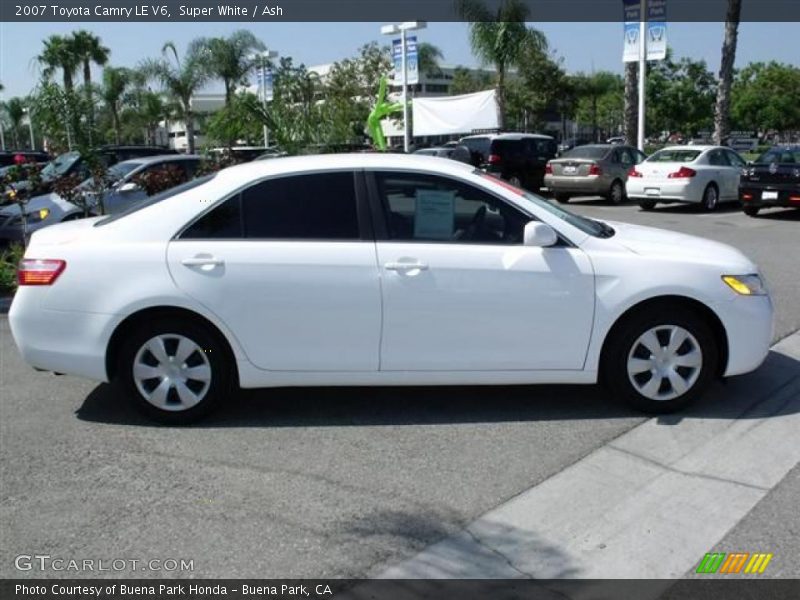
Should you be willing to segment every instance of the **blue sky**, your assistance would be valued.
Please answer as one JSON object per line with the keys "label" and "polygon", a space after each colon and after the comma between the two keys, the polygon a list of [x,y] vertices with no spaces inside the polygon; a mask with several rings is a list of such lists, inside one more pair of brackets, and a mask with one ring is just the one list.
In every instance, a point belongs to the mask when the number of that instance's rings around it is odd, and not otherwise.
{"label": "blue sky", "polygon": [[[52,34],[64,34],[82,28],[95,32],[112,51],[111,62],[117,66],[135,66],[142,58],[158,56],[165,41],[173,40],[180,50],[195,36],[223,36],[238,28],[249,28],[272,49],[308,65],[331,62],[354,54],[360,45],[375,40],[385,43],[389,40],[379,33],[380,23],[166,23],[0,23],[0,80],[5,87],[4,97],[27,94],[38,79],[38,70],[32,60],[40,51],[43,39]],[[553,49],[564,58],[567,69],[572,72],[598,70],[622,71],[622,23],[576,23],[538,23],[532,24],[545,32]],[[753,61],[775,60],[800,65],[800,53],[787,49],[796,49],[797,23],[743,23],[741,27],[737,66]],[[669,43],[677,56],[688,56],[706,60],[713,72],[717,72],[724,25],[720,23],[670,23]],[[467,27],[466,23],[429,23],[428,28],[418,34],[421,41],[433,43],[443,50],[446,64],[477,65],[469,50]]]}

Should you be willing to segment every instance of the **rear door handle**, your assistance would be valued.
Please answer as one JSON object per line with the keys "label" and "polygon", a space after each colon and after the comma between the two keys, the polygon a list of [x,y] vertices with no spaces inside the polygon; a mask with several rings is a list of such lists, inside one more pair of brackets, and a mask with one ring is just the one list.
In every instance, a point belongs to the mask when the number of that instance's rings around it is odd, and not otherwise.
{"label": "rear door handle", "polygon": [[182,259],[181,263],[186,266],[220,266],[224,264],[224,261],[211,256],[205,257],[197,256],[199,257],[195,257]]}
{"label": "rear door handle", "polygon": [[417,270],[422,271],[428,270],[428,265],[424,263],[418,262],[389,262],[384,265],[384,269],[391,271],[398,271],[400,272]]}

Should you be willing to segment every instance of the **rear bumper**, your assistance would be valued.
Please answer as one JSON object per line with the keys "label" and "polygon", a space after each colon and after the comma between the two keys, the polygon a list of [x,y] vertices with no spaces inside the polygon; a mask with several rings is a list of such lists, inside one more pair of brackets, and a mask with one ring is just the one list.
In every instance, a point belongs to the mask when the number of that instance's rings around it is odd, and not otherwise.
{"label": "rear bumper", "polygon": [[110,331],[113,331],[114,315],[81,312],[48,310],[42,307],[42,302],[47,292],[47,288],[35,286],[24,287],[18,289],[10,308],[8,318],[12,336],[24,360],[30,365],[38,369],[81,376],[100,381],[107,381],[105,362],[105,351]]}
{"label": "rear bumper", "polygon": [[603,177],[594,176],[576,177],[549,175],[544,176],[544,185],[550,190],[557,193],[564,193],[586,195],[606,195],[609,191],[611,181]]}
{"label": "rear bumper", "polygon": [[639,178],[629,178],[626,187],[627,196],[633,200],[648,200],[668,202],[700,203],[702,199],[702,189],[698,189],[696,184],[692,181],[654,180],[650,181]]}
{"label": "rear bumper", "polygon": [[[800,208],[800,186],[782,186],[772,185],[768,186],[742,185],[739,188],[739,199],[743,206],[772,207],[795,207]],[[765,198],[765,192],[772,192],[778,196],[774,198]]]}

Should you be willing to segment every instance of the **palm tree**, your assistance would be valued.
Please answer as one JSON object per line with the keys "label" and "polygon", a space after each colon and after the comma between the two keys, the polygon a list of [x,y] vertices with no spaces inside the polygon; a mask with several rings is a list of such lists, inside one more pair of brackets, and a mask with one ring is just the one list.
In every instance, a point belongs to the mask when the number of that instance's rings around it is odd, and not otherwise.
{"label": "palm tree", "polygon": [[726,142],[730,132],[730,114],[731,94],[734,72],[734,68],[737,46],[738,33],[741,11],[741,0],[728,0],[728,9],[725,28],[725,37],[723,43],[714,121],[715,126],[714,139],[715,143],[720,145]]}
{"label": "palm tree", "polygon": [[265,45],[248,30],[237,30],[226,38],[218,38],[202,39],[197,42],[202,52],[206,53],[207,59],[205,63],[209,75],[222,80],[225,88],[225,107],[230,107],[233,94],[237,85],[244,83],[247,75],[257,65],[257,60],[253,56],[254,52],[265,50]]}
{"label": "palm tree", "polygon": [[103,83],[100,94],[103,101],[111,116],[115,137],[115,144],[121,144],[121,126],[120,115],[126,93],[131,83],[131,73],[127,68],[106,67],[103,72]]}
{"label": "palm tree", "polygon": [[[185,123],[187,142],[187,150],[190,154],[195,152],[194,127],[194,120],[195,116],[192,107],[192,96],[204,85],[208,78],[208,71],[202,63],[205,54],[203,44],[198,39],[190,43],[183,61],[180,60],[177,50],[172,42],[167,42],[162,49],[163,59],[151,59],[144,62],[141,67],[142,72],[150,79],[157,80],[168,94],[176,103],[178,110],[177,116]],[[171,52],[174,62],[170,62],[167,58]]]}
{"label": "palm tree", "polygon": [[13,140],[14,148],[20,148],[19,133],[25,113],[25,108],[22,98],[14,97],[4,103],[3,107],[8,118]]}
{"label": "palm tree", "polygon": [[470,21],[470,42],[473,53],[484,63],[491,63],[496,71],[496,90],[499,128],[503,128],[505,124],[505,83],[508,69],[520,66],[531,51],[545,52],[547,48],[547,40],[543,33],[533,28],[527,28],[525,21],[529,13],[527,6],[520,0],[501,0],[495,14],[478,0],[457,0],[460,13],[464,19]]}
{"label": "palm tree", "polygon": [[432,44],[426,42],[418,43],[417,49],[418,59],[418,69],[420,73],[437,75],[441,73],[439,62],[444,56],[440,48]]}
{"label": "palm tree", "polygon": [[50,79],[57,69],[62,69],[63,83],[65,91],[69,93],[73,90],[73,79],[79,63],[79,59],[74,51],[74,47],[71,39],[56,35],[52,35],[44,41],[44,49],[41,54],[37,56],[35,60],[43,67],[42,74],[46,79]]}
{"label": "palm tree", "polygon": [[72,50],[83,69],[83,74],[84,88],[87,100],[89,122],[90,128],[94,125],[94,108],[92,100],[91,69],[92,63],[103,67],[108,61],[110,53],[109,48],[103,46],[99,37],[85,30],[81,30],[73,33],[70,43]]}

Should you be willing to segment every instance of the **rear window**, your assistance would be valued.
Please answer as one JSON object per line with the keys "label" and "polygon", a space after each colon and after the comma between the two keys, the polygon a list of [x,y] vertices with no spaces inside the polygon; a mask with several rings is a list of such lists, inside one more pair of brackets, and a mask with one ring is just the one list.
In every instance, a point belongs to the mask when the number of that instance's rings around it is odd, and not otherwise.
{"label": "rear window", "polygon": [[790,150],[786,149],[772,149],[757,159],[756,163],[767,164],[777,163],[788,164],[800,164],[800,149],[794,149]]}
{"label": "rear window", "polygon": [[577,147],[567,152],[563,156],[563,158],[588,159],[596,160],[604,157],[609,152],[609,148],[594,146],[580,146],[582,147]]}
{"label": "rear window", "polygon": [[473,153],[477,153],[484,156],[489,156],[491,143],[489,137],[480,137],[478,138],[471,138],[462,140],[462,144],[468,148]]}
{"label": "rear window", "polygon": [[215,177],[217,173],[213,173],[190,181],[150,197],[145,201],[131,205],[128,209],[105,218],[98,221],[94,224],[95,227],[108,224],[134,213],[142,209],[158,203],[164,200],[205,184]]}
{"label": "rear window", "polygon": [[646,162],[665,162],[688,163],[695,161],[703,152],[699,150],[679,149],[673,150],[662,150],[657,152],[648,158]]}

